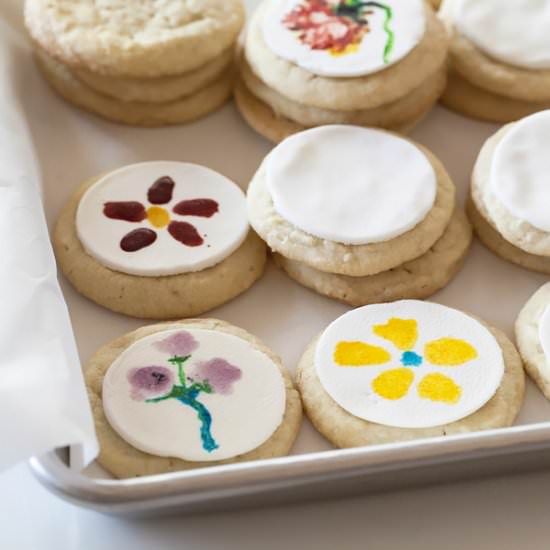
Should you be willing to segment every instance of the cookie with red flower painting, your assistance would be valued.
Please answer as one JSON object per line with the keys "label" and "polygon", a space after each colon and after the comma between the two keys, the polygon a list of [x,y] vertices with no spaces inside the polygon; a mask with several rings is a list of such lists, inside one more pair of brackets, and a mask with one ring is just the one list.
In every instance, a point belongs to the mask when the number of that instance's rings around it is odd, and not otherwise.
{"label": "cookie with red flower painting", "polygon": [[410,130],[434,105],[445,87],[448,40],[446,31],[428,3],[423,0],[387,0],[374,2],[358,0],[265,0],[252,18],[239,58],[240,78],[236,90],[236,102],[242,114],[252,127],[269,139],[276,142],[291,134],[306,128],[326,124],[349,124],[384,128],[404,132]]}
{"label": "cookie with red flower painting", "polygon": [[129,316],[160,319],[179,318],[197,315],[222,304],[249,288],[262,274],[266,258],[265,246],[248,225],[244,194],[237,185],[222,175],[202,166],[187,163],[158,161],[129,165],[91,180],[83,185],[64,208],[58,221],[54,236],[54,246],[61,270],[77,290],[100,305]]}
{"label": "cookie with red flower painting", "polygon": [[302,420],[301,400],[288,373],[277,356],[258,339],[244,330],[216,319],[195,319],[144,327],[118,338],[99,349],[83,368],[94,417],[100,449],[98,461],[104,468],[117,477],[122,478],[156,474],[206,466],[281,456],[288,454],[297,436]]}

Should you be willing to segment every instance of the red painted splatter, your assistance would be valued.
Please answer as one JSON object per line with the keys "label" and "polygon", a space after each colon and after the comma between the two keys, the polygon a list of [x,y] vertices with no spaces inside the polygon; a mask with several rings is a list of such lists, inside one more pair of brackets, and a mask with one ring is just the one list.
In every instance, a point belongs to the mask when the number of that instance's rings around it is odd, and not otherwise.
{"label": "red painted splatter", "polygon": [[153,230],[146,228],[140,228],[132,231],[125,235],[120,242],[120,248],[126,252],[135,252],[153,244],[157,240],[157,235]]}
{"label": "red painted splatter", "polygon": [[134,201],[127,201],[125,202],[108,202],[104,204],[103,212],[105,216],[112,219],[121,220],[129,222],[142,222],[147,216],[145,208],[140,202]]}
{"label": "red painted splatter", "polygon": [[186,222],[172,221],[168,226],[168,231],[172,237],[184,245],[192,247],[203,245],[204,240],[193,225]]}
{"label": "red painted splatter", "polygon": [[173,209],[173,212],[180,215],[186,215],[210,218],[219,211],[219,206],[217,202],[211,199],[201,198],[197,198],[199,199],[184,200],[176,204]]}
{"label": "red painted splatter", "polygon": [[175,186],[174,180],[168,176],[164,176],[157,179],[151,186],[148,191],[148,199],[151,204],[166,204],[172,200],[173,190]]}

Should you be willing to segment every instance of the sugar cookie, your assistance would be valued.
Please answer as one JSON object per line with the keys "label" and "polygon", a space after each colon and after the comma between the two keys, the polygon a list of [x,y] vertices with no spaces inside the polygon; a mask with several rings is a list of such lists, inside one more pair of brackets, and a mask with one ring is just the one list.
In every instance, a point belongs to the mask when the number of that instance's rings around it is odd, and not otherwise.
{"label": "sugar cookie", "polygon": [[247,227],[245,197],[237,186],[219,174],[200,166],[175,162],[151,162],[128,166],[86,182],[77,192],[62,211],[54,233],[54,246],[61,270],[79,292],[102,306],[133,317],[163,319],[187,317],[203,313],[230,300],[250,287],[262,274],[266,258],[265,244]]}
{"label": "sugar cookie", "polygon": [[224,322],[211,319],[196,319],[144,327],[119,338],[99,349],[87,364],[84,371],[100,446],[98,461],[103,467],[119,478],[158,474],[194,468],[287,455],[300,429],[302,414],[300,398],[279,358],[255,337],[243,330]]}
{"label": "sugar cookie", "polygon": [[297,381],[307,415],[317,429],[337,447],[348,447],[395,442],[510,426],[514,421],[522,404],[524,392],[524,375],[520,357],[511,342],[500,332],[459,311],[431,303],[407,300],[390,304],[377,304],[352,310],[335,321],[309,345],[299,363]]}

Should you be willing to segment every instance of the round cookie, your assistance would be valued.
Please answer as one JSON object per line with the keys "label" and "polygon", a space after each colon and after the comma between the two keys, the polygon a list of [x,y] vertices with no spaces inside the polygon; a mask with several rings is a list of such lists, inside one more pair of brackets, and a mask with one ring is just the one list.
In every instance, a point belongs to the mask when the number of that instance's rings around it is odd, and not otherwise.
{"label": "round cookie", "polygon": [[116,0],[105,3],[98,3],[92,0],[53,0],[46,2],[39,0],[25,0],[25,22],[33,40],[50,55],[69,66],[109,76],[136,78],[153,78],[171,75],[178,75],[195,69],[214,59],[234,43],[244,23],[244,6],[240,0],[221,1],[217,0],[183,0],[176,2],[149,0]]}
{"label": "round cookie", "polygon": [[450,54],[450,76],[447,89],[442,97],[442,103],[451,109],[478,119],[499,122],[509,122],[550,107],[550,93],[547,88],[550,77],[550,50],[547,45],[545,21],[549,20],[550,13],[543,3],[531,0],[524,0],[504,4],[491,0],[482,3],[471,0],[445,0],[440,11],[440,16],[445,22],[451,35]]}
{"label": "round cookie", "polygon": [[230,98],[233,84],[233,71],[230,69],[219,78],[198,92],[171,102],[163,103],[148,103],[120,101],[99,93],[86,86],[72,74],[68,68],[42,52],[37,52],[37,60],[44,75],[56,92],[69,102],[77,106],[111,121],[131,125],[147,127],[155,127],[173,124],[187,123],[202,117],[218,109]]}
{"label": "round cookie", "polygon": [[544,206],[548,201],[544,177],[546,160],[544,141],[546,132],[550,127],[550,111],[544,111],[502,128],[484,144],[475,165],[472,177],[471,194],[475,207],[479,214],[493,226],[503,238],[525,253],[541,257],[541,265],[545,264],[544,259],[550,257],[550,227],[546,222]]}
{"label": "round cookie", "polygon": [[[450,435],[509,426],[513,423],[522,405],[525,381],[520,356],[508,338],[499,330],[489,327],[458,311],[425,302],[405,301],[392,304],[368,306],[354,310],[343,317],[355,316],[356,326],[337,327],[338,320],[308,346],[298,365],[297,382],[307,416],[318,430],[335,445],[341,448],[406,441],[420,438]],[[326,358],[326,333],[330,336],[351,331],[350,339],[354,339],[356,331],[362,330],[358,342],[339,342],[332,361]],[[339,386],[331,368],[345,370]],[[451,319],[454,329],[447,328],[457,340],[446,338],[447,333],[443,328]],[[421,314],[434,308],[433,321]],[[393,363],[400,363],[400,369],[389,370]],[[481,381],[475,373],[483,376],[484,369],[487,376]],[[318,366],[320,355],[322,359],[322,370]],[[339,366],[347,361],[350,366]],[[365,416],[379,421],[366,420]],[[492,358],[487,360],[489,350]]]}
{"label": "round cookie", "polygon": [[[243,330],[222,321],[210,319],[196,319],[144,327],[119,338],[99,349],[85,366],[84,372],[100,447],[98,462],[111,473],[120,478],[159,474],[207,466],[282,456],[287,455],[298,433],[302,418],[300,397],[279,358],[255,337]],[[162,366],[154,368],[159,372],[151,373],[136,360],[135,369],[132,360],[144,345],[149,345],[143,357],[165,351]],[[176,452],[192,459],[169,456],[160,456],[140,450],[126,440],[120,433],[139,444],[158,449],[177,443]],[[257,384],[258,376],[272,381],[255,394],[249,390]],[[187,389],[182,391],[178,361],[183,364]],[[257,445],[244,453],[230,455],[240,448],[250,447],[255,439]],[[259,400],[264,393],[271,399],[259,408]],[[145,419],[136,428],[132,415]],[[181,423],[178,439],[169,429],[175,425],[178,430]],[[239,418],[243,420],[232,427],[227,423]],[[147,417],[154,428],[147,429]],[[253,412],[243,409],[243,401]],[[191,384],[198,387],[193,396]],[[231,454],[222,460],[215,457]],[[267,372],[258,371],[258,364]],[[174,384],[172,392],[167,382]]]}
{"label": "round cookie", "polygon": [[261,23],[266,11],[271,6],[269,1],[263,3],[251,19],[245,42],[245,57],[253,72],[262,82],[282,95],[295,102],[323,109],[349,111],[372,109],[405,97],[410,92],[419,87],[442,67],[446,59],[448,39],[444,28],[428,5],[426,5],[426,26],[424,34],[414,49],[400,61],[380,71],[368,75],[349,78],[338,78],[322,76],[313,73],[277,55],[268,47],[262,34]]}
{"label": "round cookie", "polygon": [[[163,206],[156,206],[154,202],[145,210],[146,203],[137,189],[138,184],[146,189],[157,178],[178,172],[186,167],[197,172],[194,179],[208,177],[221,188],[226,188],[223,177],[201,167],[179,163],[146,163],[129,167],[85,182],[62,210],[54,231],[53,242],[60,268],[71,283],[80,293],[102,306],[117,312],[134,317],[156,319],[173,319],[198,315],[229,301],[249,288],[262,275],[266,260],[266,247],[256,234],[247,228],[244,198],[239,199],[240,191],[233,198],[242,210],[242,216],[225,218],[226,222],[211,226],[212,220],[221,215],[218,211],[211,217],[169,213]],[[106,201],[112,196],[123,200],[140,199],[129,203],[135,210],[129,214],[137,216],[131,221],[105,217],[105,225],[101,227],[106,205],[101,205],[102,194],[95,199],[98,207],[87,209],[89,222],[84,217],[80,231],[77,224],[79,208],[90,189],[104,189],[97,186],[119,175],[132,174],[132,183],[136,188],[135,193],[127,193],[123,183],[122,191],[107,186]],[[137,231],[144,233],[146,239],[154,233],[153,242],[137,250],[123,250],[123,244]],[[189,246],[179,241],[177,231],[170,230],[166,216],[175,218],[191,238]],[[188,190],[184,184],[180,193],[192,199],[193,187]],[[156,176],[140,175],[143,167]],[[167,206],[177,207],[175,198]],[[83,237],[94,250],[86,247]],[[217,235],[226,233],[219,242]],[[183,179],[173,178],[181,185]],[[97,243],[92,238],[97,233]]]}
{"label": "round cookie", "polygon": [[[293,136],[276,147],[264,161],[251,181],[247,195],[249,221],[252,226],[272,250],[291,260],[302,262],[318,270],[344,275],[364,277],[389,270],[426,253],[442,235],[450,220],[454,209],[455,191],[452,182],[440,162],[423,147],[386,132],[349,126],[323,126]],[[400,200],[405,200],[405,195],[418,191],[418,202],[415,195],[414,208],[405,208],[401,215],[397,215],[397,203],[388,205],[381,195],[378,204],[370,200],[369,206],[392,217],[401,228],[390,234],[345,242],[340,239],[321,237],[310,230],[304,230],[281,215],[274,202],[268,183],[271,161],[277,155],[290,151],[295,159],[301,159],[300,152],[295,145],[315,152],[325,165],[335,160],[334,165],[321,168],[322,175],[316,180],[326,188],[337,190],[341,182],[341,173],[335,169],[342,160],[342,155],[360,153],[368,170],[354,175],[380,189],[379,178],[384,177],[394,185],[398,185],[398,174],[388,175],[400,166],[390,160],[394,149],[385,150],[385,144],[395,145],[415,168],[407,176],[408,182],[403,184]],[[294,204],[302,208],[314,205],[318,212],[323,212],[323,217],[316,217],[316,227],[323,227],[329,211],[340,217],[335,229],[344,222],[355,224],[356,217],[348,214],[342,218],[336,202],[325,193],[316,193],[308,197],[294,198]],[[288,186],[289,177],[294,176],[289,172],[280,183],[301,192],[305,187]],[[417,216],[409,226],[401,226],[412,215]],[[434,195],[428,200],[426,194],[433,184]],[[364,204],[357,201],[359,195],[355,193],[354,208]],[[276,163],[287,170],[290,165],[285,161]],[[368,193],[362,182],[358,193]],[[305,162],[300,160],[300,173],[305,169]],[[421,214],[417,210],[420,206],[420,198],[424,207]],[[387,193],[387,201],[396,195]],[[385,227],[385,222],[380,221],[379,228]],[[308,174],[313,166],[309,161]],[[365,161],[367,154],[373,158]],[[362,224],[360,230],[367,226]]]}
{"label": "round cookie", "polygon": [[535,103],[515,99],[502,95],[498,95],[476,86],[460,75],[456,70],[451,69],[448,76],[447,87],[440,100],[443,105],[452,110],[476,119],[492,122],[505,123],[517,120],[530,114],[550,108],[550,101]]}
{"label": "round cookie", "polygon": [[405,97],[390,104],[371,109],[350,111],[340,111],[308,106],[291,100],[266,85],[254,75],[243,58],[241,59],[240,70],[240,81],[235,92],[237,106],[245,119],[256,131],[271,141],[278,142],[292,134],[310,127],[328,124],[348,124],[383,128],[407,134],[431,109],[446,87],[446,70],[440,70],[430,77],[418,88]]}
{"label": "round cookie", "polygon": [[550,284],[548,283],[537,290],[524,306],[519,314],[515,324],[515,332],[517,344],[527,372],[547,399],[550,399],[550,366],[549,357],[550,349],[548,340],[550,315],[549,316],[550,296]]}
{"label": "round cookie", "polygon": [[550,257],[539,256],[528,253],[515,246],[503,238],[494,226],[492,221],[488,217],[486,211],[482,213],[471,198],[467,202],[466,210],[471,223],[479,240],[490,250],[505,260],[518,265],[526,269],[543,273],[550,274]]}
{"label": "round cookie", "polygon": [[447,285],[460,269],[471,244],[472,231],[464,213],[460,210],[456,210],[447,228],[440,239],[423,255],[391,270],[367,277],[353,277],[322,272],[299,262],[289,260],[280,255],[275,254],[275,262],[293,279],[304,286],[328,297],[342,301],[354,307],[381,302],[388,302],[404,299],[425,299]]}
{"label": "round cookie", "polygon": [[158,103],[172,102],[199,92],[206,87],[220,78],[232,62],[234,55],[232,49],[228,49],[215,59],[192,71],[179,75],[149,79],[133,79],[127,78],[105,77],[83,69],[73,69],[73,75],[91,89],[119,101],[129,102]]}

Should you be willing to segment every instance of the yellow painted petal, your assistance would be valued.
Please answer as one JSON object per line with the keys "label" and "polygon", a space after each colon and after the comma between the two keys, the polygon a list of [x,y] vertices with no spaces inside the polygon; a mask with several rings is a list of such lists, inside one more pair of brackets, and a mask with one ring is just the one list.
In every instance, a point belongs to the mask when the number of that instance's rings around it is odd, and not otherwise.
{"label": "yellow painted petal", "polygon": [[375,392],[382,397],[389,400],[397,400],[402,398],[407,394],[414,379],[414,374],[411,369],[403,368],[398,368],[400,369],[388,370],[379,375],[372,383],[372,386]]}
{"label": "yellow painted petal", "polygon": [[405,320],[397,318],[391,318],[386,325],[374,325],[373,332],[377,335],[392,342],[397,348],[403,351],[407,351],[413,349],[418,337],[418,333],[417,322],[414,320]]}
{"label": "yellow painted petal", "polygon": [[460,399],[462,392],[461,388],[451,378],[439,373],[433,373],[425,376],[418,385],[417,390],[420,397],[426,399],[438,402],[443,402],[449,404],[456,404]]}
{"label": "yellow painted petal", "polygon": [[391,355],[383,348],[356,341],[357,342],[339,342],[336,347],[333,357],[336,364],[340,366],[353,367],[357,367],[373,365],[378,365],[386,363],[391,360]]}
{"label": "yellow painted petal", "polygon": [[157,228],[162,228],[169,224],[170,218],[169,213],[164,208],[156,206],[152,206],[147,209],[147,216],[148,220],[153,226]]}
{"label": "yellow painted petal", "polygon": [[426,344],[424,354],[426,359],[434,365],[441,366],[455,366],[463,364],[478,357],[476,349],[467,342],[463,340],[450,338],[441,338],[443,339],[433,341]]}

